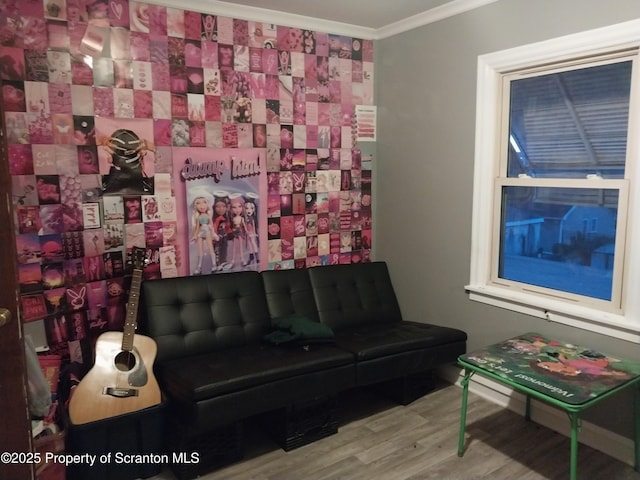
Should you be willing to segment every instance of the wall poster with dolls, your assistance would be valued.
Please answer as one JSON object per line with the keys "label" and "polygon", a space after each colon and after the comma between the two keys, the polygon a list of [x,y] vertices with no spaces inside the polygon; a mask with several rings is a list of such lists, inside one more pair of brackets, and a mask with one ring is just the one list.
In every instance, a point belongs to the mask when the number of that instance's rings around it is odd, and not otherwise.
{"label": "wall poster with dolls", "polygon": [[185,212],[180,230],[182,234],[178,244],[181,251],[189,252],[184,264],[187,275],[196,275],[248,270],[260,271],[265,257],[260,248],[266,244],[259,236],[267,230],[260,218],[266,219],[265,215],[260,215],[261,201],[265,198],[264,191],[266,170],[264,169],[265,149],[218,149],[214,151],[195,148],[177,148],[173,149],[174,167],[174,178],[179,179],[176,183],[177,202],[184,203],[184,209],[177,203],[177,210]]}

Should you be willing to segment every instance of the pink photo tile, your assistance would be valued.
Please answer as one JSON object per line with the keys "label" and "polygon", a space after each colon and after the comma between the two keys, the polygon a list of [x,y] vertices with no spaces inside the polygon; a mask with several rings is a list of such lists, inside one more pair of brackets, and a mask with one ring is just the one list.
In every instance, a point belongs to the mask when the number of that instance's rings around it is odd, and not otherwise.
{"label": "pink photo tile", "polygon": [[151,91],[141,90],[134,90],[134,116],[137,118],[152,118],[153,114],[153,96]]}
{"label": "pink photo tile", "polygon": [[165,6],[157,5],[148,5],[149,27],[149,34],[156,36],[167,36],[167,9]]}
{"label": "pink photo tile", "polygon": [[201,44],[201,63],[202,67],[207,68],[217,69],[219,66],[218,55],[218,44],[213,42],[203,40]]}
{"label": "pink photo tile", "polygon": [[200,39],[202,30],[201,29],[201,22],[204,15],[197,12],[189,11],[184,11],[184,37],[188,39]]}
{"label": "pink photo tile", "polygon": [[200,40],[187,40],[184,45],[184,49],[185,65],[192,67],[202,67],[202,51],[201,44]]}
{"label": "pink photo tile", "polygon": [[0,69],[0,78],[3,80],[24,80],[26,72],[25,69],[25,63],[22,49],[18,48],[2,46],[0,49],[0,59],[2,62],[2,69]]}
{"label": "pink photo tile", "polygon": [[185,10],[178,8],[167,8],[167,35],[181,38],[185,38]]}
{"label": "pink photo tile", "polygon": [[159,64],[154,62],[151,66],[153,86],[153,90],[166,91],[171,91],[171,75],[169,65]]}
{"label": "pink photo tile", "polygon": [[150,61],[150,57],[149,36],[146,34],[140,32],[130,31],[130,39],[131,57],[133,60],[146,61]]}
{"label": "pink photo tile", "polygon": [[125,0],[109,0],[109,7],[108,14],[111,26],[114,27],[119,27],[128,28],[130,24],[130,12],[128,2]]}
{"label": "pink photo tile", "polygon": [[171,141],[172,137],[171,133],[172,129],[172,124],[171,120],[165,119],[154,119],[154,143],[158,146],[171,146]]}
{"label": "pink photo tile", "polygon": [[27,108],[24,82],[14,81],[8,81],[3,83],[2,88],[2,100],[5,111],[20,112],[25,112]]}

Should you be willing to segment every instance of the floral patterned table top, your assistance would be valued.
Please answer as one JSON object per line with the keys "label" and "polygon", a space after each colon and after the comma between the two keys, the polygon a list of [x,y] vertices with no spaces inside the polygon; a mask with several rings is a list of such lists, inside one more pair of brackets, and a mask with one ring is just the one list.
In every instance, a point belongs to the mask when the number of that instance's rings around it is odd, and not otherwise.
{"label": "floral patterned table top", "polygon": [[618,358],[599,351],[535,333],[527,333],[461,356],[460,361],[490,372],[503,378],[508,382],[524,386],[566,403],[574,405],[578,405],[588,401],[638,377],[640,373],[640,362]]}

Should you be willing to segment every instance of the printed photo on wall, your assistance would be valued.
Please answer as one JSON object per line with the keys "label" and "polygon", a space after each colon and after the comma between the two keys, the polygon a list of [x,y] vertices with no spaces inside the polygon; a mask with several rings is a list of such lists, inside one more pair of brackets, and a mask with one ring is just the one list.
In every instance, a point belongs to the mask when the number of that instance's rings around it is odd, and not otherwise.
{"label": "printed photo on wall", "polygon": [[153,179],[154,167],[153,121],[149,119],[115,119],[98,117],[95,122],[96,130],[96,141],[98,148],[103,195],[152,195],[154,191],[154,183]]}
{"label": "printed photo on wall", "polygon": [[[265,230],[260,224],[260,209],[267,207],[263,202],[266,197],[260,190],[264,174],[265,149],[223,149],[215,150],[192,148],[175,148],[174,152],[175,178],[179,178],[179,186],[185,190],[182,199],[186,213],[182,237],[188,256],[188,275],[197,275],[248,270],[260,270],[261,254],[261,232]],[[180,200],[180,195],[176,191],[176,198]]]}

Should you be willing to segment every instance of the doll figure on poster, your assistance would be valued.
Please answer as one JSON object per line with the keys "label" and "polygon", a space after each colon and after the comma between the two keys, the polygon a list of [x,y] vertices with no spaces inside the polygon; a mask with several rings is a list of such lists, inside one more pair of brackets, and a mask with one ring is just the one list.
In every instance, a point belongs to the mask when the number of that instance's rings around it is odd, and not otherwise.
{"label": "doll figure on poster", "polygon": [[227,263],[227,242],[228,226],[229,224],[227,215],[228,209],[228,194],[225,192],[219,191],[214,193],[215,197],[214,206],[214,212],[215,216],[213,224],[213,230],[217,235],[219,240],[215,245],[215,250],[218,268],[222,270],[227,270],[232,266]]}
{"label": "doll figure on poster", "polygon": [[229,203],[230,207],[230,215],[228,224],[231,248],[231,262],[234,266],[238,265],[246,266],[244,246],[246,240],[245,205],[245,201],[241,194],[237,193],[231,195]]}
{"label": "doll figure on poster", "polygon": [[104,176],[102,188],[105,194],[145,194],[150,195],[154,193],[153,179],[147,176],[144,169],[144,159],[147,154],[154,151],[154,145],[139,137],[136,133],[128,129],[117,129],[110,136],[99,138],[98,144],[105,148],[109,155],[111,164],[109,174]]}
{"label": "doll figure on poster", "polygon": [[219,237],[213,229],[214,222],[212,205],[213,203],[213,196],[207,192],[203,191],[198,191],[192,202],[192,223],[193,227],[191,241],[197,243],[198,251],[197,264],[193,274],[198,275],[202,273],[202,263],[205,253],[208,253],[211,259],[211,273],[217,270],[217,265],[215,252],[213,242],[219,242]]}
{"label": "doll figure on poster", "polygon": [[244,205],[245,215],[246,243],[247,247],[247,251],[249,255],[247,264],[250,265],[259,263],[259,244],[257,228],[257,208],[256,201],[257,195],[250,193],[246,195],[248,197]]}

